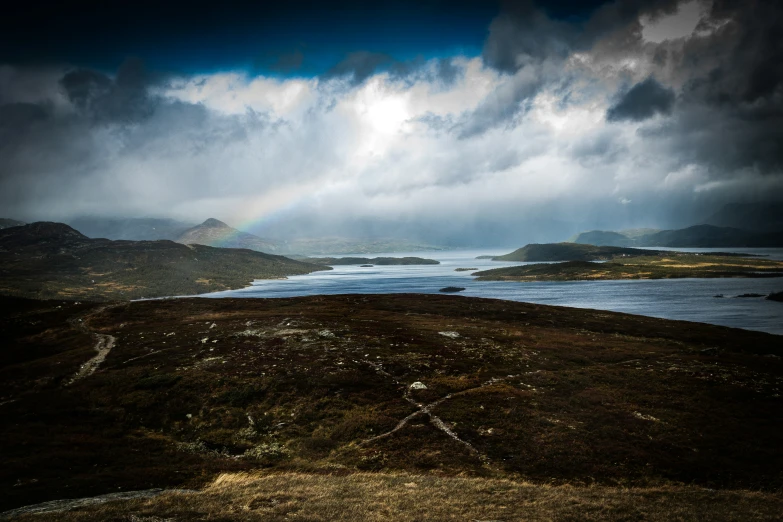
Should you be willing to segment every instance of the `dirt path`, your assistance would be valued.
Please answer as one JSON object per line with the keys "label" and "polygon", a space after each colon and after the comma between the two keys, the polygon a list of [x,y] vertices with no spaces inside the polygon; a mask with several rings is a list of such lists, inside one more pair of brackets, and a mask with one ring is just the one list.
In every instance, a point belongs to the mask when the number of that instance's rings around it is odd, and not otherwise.
{"label": "dirt path", "polygon": [[106,334],[100,334],[88,328],[85,321],[90,317],[98,314],[116,305],[112,306],[104,306],[86,315],[69,321],[74,326],[78,329],[88,334],[95,339],[95,347],[96,355],[83,364],[77,372],[64,386],[69,386],[77,381],[94,373],[98,367],[102,364],[108,354],[115,345],[116,339],[114,336]]}
{"label": "dirt path", "polygon": [[[360,442],[358,445],[362,446],[390,436],[403,428],[412,420],[421,415],[428,416],[430,423],[437,429],[443,432],[451,439],[463,445],[480,459],[483,464],[488,465],[489,461],[488,457],[480,452],[470,443],[460,438],[441,418],[434,414],[432,410],[445,401],[457,396],[487,387],[517,376],[510,375],[502,378],[493,378],[478,386],[446,395],[435,401],[425,405],[417,402],[410,395],[410,387],[406,386],[403,398],[408,402],[414,405],[418,410],[399,421],[397,425],[391,430]],[[396,378],[384,370],[377,364],[367,361],[367,363],[374,367],[378,373],[391,379],[397,384],[403,384]]]}

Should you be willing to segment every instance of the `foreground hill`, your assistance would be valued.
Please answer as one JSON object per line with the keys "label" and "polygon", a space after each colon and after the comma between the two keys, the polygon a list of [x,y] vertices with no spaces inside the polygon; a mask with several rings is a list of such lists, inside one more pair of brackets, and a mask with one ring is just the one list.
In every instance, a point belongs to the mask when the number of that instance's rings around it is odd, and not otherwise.
{"label": "foreground hill", "polygon": [[696,248],[779,247],[783,246],[783,233],[779,232],[758,233],[736,228],[718,226],[703,224],[680,229],[655,231],[641,235],[631,235],[623,231],[617,232],[596,230],[582,233],[574,238],[573,243],[605,246],[628,247],[665,247]]}
{"label": "foreground hill", "polygon": [[493,257],[492,260],[503,261],[536,262],[565,261],[587,261],[612,259],[619,256],[648,256],[659,252],[640,249],[617,247],[588,245],[573,243],[552,243],[550,244],[529,244],[510,253],[505,255]]}
{"label": "foreground hill", "polygon": [[0,330],[5,338],[0,356],[0,440],[4,463],[0,470],[0,510],[43,501],[163,487],[199,488],[198,492],[171,492],[155,499],[82,507],[62,517],[66,520],[284,520],[411,520],[688,519],[774,520],[783,505],[783,449],[780,445],[783,373],[779,336],[713,326],[604,312],[454,296],[398,295],[317,296],[287,299],[180,299],[100,305],[0,298]]}
{"label": "foreground hill", "polygon": [[55,298],[105,300],[118,300],[177,295],[189,295],[247,286],[253,279],[276,278],[329,268],[246,250],[213,248],[199,245],[183,245],[168,241],[113,241],[105,239],[90,239],[65,224],[46,222],[32,224],[0,230],[0,294],[40,298]]}
{"label": "foreground hill", "polygon": [[195,244],[225,248],[237,248],[248,249],[263,252],[280,252],[283,248],[282,244],[276,241],[261,238],[252,234],[239,231],[216,219],[210,218],[202,223],[183,232],[180,236],[176,238],[176,242],[184,244]]}

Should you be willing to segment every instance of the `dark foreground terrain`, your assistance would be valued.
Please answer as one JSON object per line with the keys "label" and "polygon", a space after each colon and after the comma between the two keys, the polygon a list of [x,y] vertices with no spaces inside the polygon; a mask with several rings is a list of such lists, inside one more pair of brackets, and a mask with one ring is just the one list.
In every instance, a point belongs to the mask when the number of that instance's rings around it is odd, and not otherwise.
{"label": "dark foreground terrain", "polygon": [[[406,520],[669,519],[774,520],[783,508],[783,448],[780,443],[783,414],[783,344],[779,336],[706,325],[594,311],[453,296],[403,295],[319,296],[285,299],[185,299],[106,304],[0,298],[0,448],[0,511],[50,500],[156,488],[196,488],[201,492],[170,492],[157,497],[80,507],[68,513],[66,520]],[[50,513],[22,519],[49,520],[56,516]]]}

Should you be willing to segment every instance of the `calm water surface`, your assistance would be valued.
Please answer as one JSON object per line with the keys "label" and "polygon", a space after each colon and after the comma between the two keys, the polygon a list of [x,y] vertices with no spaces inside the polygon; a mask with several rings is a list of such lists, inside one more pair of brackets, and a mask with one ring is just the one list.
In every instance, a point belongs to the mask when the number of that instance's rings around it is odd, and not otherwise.
{"label": "calm water surface", "polygon": [[[284,280],[260,280],[243,289],[207,294],[203,297],[288,297],[321,294],[374,293],[439,293],[439,289],[448,286],[466,287],[459,295],[501,299],[544,304],[608,310],[671,319],[694,321],[761,331],[783,335],[783,303],[757,298],[736,298],[738,294],[751,293],[765,294],[783,290],[783,278],[687,279],[665,280],[543,282],[478,282],[467,272],[454,272],[458,267],[484,269],[524,264],[474,259],[480,255],[497,255],[508,253],[510,249],[496,249],[382,254],[376,256],[402,257],[409,255],[439,260],[441,265],[407,266],[376,266],[368,269],[355,266],[338,266],[333,270],[292,277]],[[772,259],[783,259],[783,249],[686,249],[699,252],[732,251],[765,255]],[[723,294],[725,298],[715,298],[715,294]]]}

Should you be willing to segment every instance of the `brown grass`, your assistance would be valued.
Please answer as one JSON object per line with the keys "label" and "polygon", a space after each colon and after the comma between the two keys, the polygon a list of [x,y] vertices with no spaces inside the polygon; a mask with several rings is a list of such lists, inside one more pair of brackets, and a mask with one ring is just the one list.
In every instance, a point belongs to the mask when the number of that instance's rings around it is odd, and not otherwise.
{"label": "brown grass", "polygon": [[565,520],[600,521],[640,520],[657,521],[686,520],[778,520],[783,508],[783,497],[774,494],[744,491],[716,491],[694,487],[631,488],[551,486],[506,480],[407,474],[381,474],[359,473],[346,475],[291,473],[224,473],[200,492],[171,492],[149,499],[114,502],[64,513],[21,516],[20,521],[60,520],[71,522],[106,521],[217,520],[254,521],[417,521],[421,520],[498,521],[526,520],[531,521]]}

